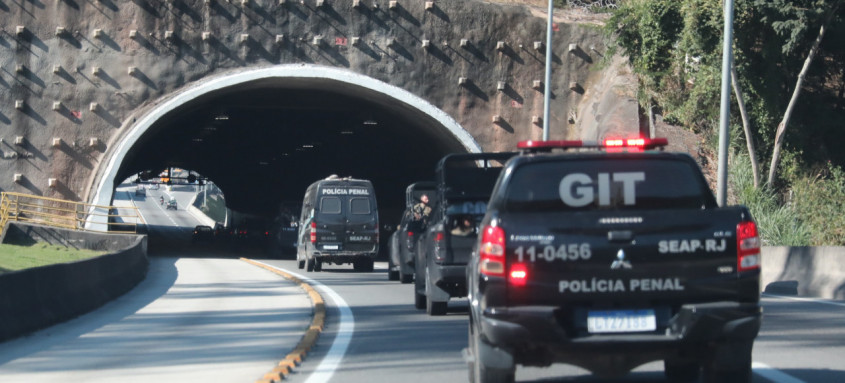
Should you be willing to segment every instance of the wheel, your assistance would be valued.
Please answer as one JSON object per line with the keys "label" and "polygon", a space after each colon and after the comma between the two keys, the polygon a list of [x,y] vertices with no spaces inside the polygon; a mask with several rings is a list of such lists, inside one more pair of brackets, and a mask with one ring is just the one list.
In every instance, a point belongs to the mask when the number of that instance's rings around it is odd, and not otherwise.
{"label": "wheel", "polygon": [[687,361],[668,359],[664,361],[664,372],[666,377],[669,382],[678,383],[686,383],[697,382],[699,379],[701,368],[699,364],[693,361]]}
{"label": "wheel", "polygon": [[392,261],[390,257],[388,257],[388,271],[387,275],[389,281],[395,281],[399,280],[399,276],[400,272],[397,270],[393,270],[394,266]]}
{"label": "wheel", "polygon": [[414,287],[414,300],[415,308],[420,309],[426,309],[426,298],[425,294],[418,293],[421,291],[425,291],[424,280],[424,274],[419,270],[419,266],[415,266]]}
{"label": "wheel", "polygon": [[300,269],[304,269],[305,265],[305,261],[303,260],[298,260],[297,265],[298,263],[298,268]]}
{"label": "wheel", "polygon": [[434,316],[441,316],[447,314],[448,302],[432,301],[430,297],[426,295],[426,311],[429,315]]}
{"label": "wheel", "polygon": [[353,268],[355,271],[366,272],[372,272],[374,269],[374,262],[372,258],[357,258],[353,263]]}
{"label": "wheel", "polygon": [[750,383],[752,380],[752,356],[753,340],[750,341],[741,341],[729,342],[715,346],[712,351],[712,357],[703,368],[704,378],[704,382],[711,383],[721,382],[734,383]]}
{"label": "wheel", "polygon": [[312,259],[306,259],[306,269],[309,273],[310,272],[314,271],[315,264],[315,261],[312,257]]}
{"label": "wheel", "polygon": [[479,345],[482,341],[479,334],[471,334],[470,341],[470,346],[472,350],[472,362],[469,364],[473,371],[470,371],[471,382],[476,383],[513,383],[515,379],[515,366],[508,369],[501,369],[493,368],[485,364],[480,356]]}
{"label": "wheel", "polygon": [[403,284],[408,284],[412,283],[414,279],[414,275],[412,274],[401,274],[400,281]]}
{"label": "wheel", "polygon": [[315,272],[319,272],[322,270],[322,266],[323,262],[321,260],[317,259],[315,259],[314,264],[314,270]]}

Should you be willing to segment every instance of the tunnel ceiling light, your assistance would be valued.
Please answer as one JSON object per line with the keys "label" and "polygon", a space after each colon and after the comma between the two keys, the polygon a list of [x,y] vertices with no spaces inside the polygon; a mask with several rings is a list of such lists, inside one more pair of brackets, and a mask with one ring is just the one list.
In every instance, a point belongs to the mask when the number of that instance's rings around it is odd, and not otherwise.
{"label": "tunnel ceiling light", "polygon": [[301,146],[304,148],[314,148],[314,145],[310,144],[305,144]]}
{"label": "tunnel ceiling light", "polygon": [[341,131],[340,134],[345,135],[351,135],[355,133],[352,131]]}
{"label": "tunnel ceiling light", "polygon": [[269,164],[269,162],[265,161],[261,161],[260,160],[259,165],[264,166],[268,166]]}
{"label": "tunnel ceiling light", "polygon": [[378,125],[378,122],[374,120],[370,119],[363,121],[364,126],[365,125]]}
{"label": "tunnel ceiling light", "polygon": [[217,121],[224,121],[229,120],[229,116],[228,116],[224,114],[220,114],[222,115],[215,116],[214,120],[215,119]]}

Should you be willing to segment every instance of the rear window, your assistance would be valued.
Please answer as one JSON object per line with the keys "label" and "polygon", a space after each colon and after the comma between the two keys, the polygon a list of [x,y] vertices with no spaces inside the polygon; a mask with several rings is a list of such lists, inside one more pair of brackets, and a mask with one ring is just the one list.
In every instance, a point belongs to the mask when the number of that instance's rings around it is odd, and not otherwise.
{"label": "rear window", "polygon": [[340,198],[336,197],[321,197],[320,212],[323,214],[341,214],[341,202]]}
{"label": "rear window", "polygon": [[689,163],[673,160],[617,159],[601,159],[534,163],[518,167],[511,179],[506,195],[506,208],[510,210],[533,211],[633,210],[640,209],[699,209],[713,206],[714,201],[708,188],[702,181],[696,169],[691,169]]}
{"label": "rear window", "polygon": [[371,214],[370,202],[368,198],[350,198],[350,208],[351,214]]}

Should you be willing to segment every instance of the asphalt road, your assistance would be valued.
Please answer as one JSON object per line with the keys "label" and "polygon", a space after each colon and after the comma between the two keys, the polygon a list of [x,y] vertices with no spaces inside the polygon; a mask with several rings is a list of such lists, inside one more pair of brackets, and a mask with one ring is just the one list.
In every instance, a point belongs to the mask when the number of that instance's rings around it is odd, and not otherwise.
{"label": "asphalt road", "polygon": [[[309,277],[330,304],[329,321],[315,351],[301,369],[291,376],[290,382],[440,382],[467,382],[467,370],[462,357],[462,349],[467,346],[467,301],[451,300],[448,315],[441,317],[429,317],[413,307],[412,286],[387,280],[383,262],[375,273],[354,273],[349,266],[324,265],[324,272],[308,273],[298,269],[293,261],[269,260],[268,264]],[[845,381],[845,367],[841,361],[845,351],[845,302],[803,300],[766,296],[764,300],[765,319],[763,328],[754,349],[754,382],[777,382],[784,383]],[[556,365],[549,368],[518,368],[517,382],[664,382],[661,362],[644,365],[622,379],[596,379],[582,369],[564,365]],[[340,363],[332,371],[321,365],[325,359],[338,359],[330,350],[338,348],[336,342],[348,342]],[[338,301],[326,295],[331,289],[351,310],[344,320],[353,324],[342,323]],[[344,326],[352,331],[339,331]]]}

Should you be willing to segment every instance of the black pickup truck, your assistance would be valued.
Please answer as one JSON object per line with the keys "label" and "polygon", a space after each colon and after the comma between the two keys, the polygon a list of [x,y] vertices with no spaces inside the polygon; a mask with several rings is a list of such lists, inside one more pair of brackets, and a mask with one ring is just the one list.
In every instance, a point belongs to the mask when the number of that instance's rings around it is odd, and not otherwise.
{"label": "black pickup truck", "polygon": [[495,186],[467,272],[470,315],[468,356],[471,382],[512,382],[516,365],[543,366],[558,362],[580,366],[599,376],[615,377],[647,362],[663,360],[666,377],[673,382],[697,382],[703,370],[706,382],[751,382],[752,345],[761,325],[760,286],[760,243],[755,222],[744,206],[719,207],[695,161],[687,155],[653,150],[666,145],[666,139],[642,139],[594,143],[561,141],[521,142],[523,153],[508,162]]}
{"label": "black pickup truck", "polygon": [[436,168],[436,195],[433,201],[431,214],[424,229],[417,241],[414,278],[415,282],[415,307],[426,310],[431,315],[446,315],[449,298],[466,296],[466,267],[472,248],[477,241],[477,223],[486,211],[486,204],[504,162],[517,153],[506,152],[499,153],[450,154],[440,160]]}

